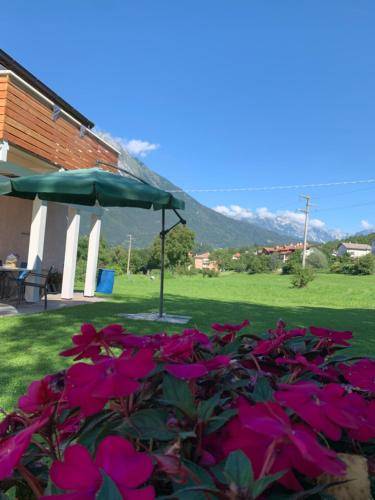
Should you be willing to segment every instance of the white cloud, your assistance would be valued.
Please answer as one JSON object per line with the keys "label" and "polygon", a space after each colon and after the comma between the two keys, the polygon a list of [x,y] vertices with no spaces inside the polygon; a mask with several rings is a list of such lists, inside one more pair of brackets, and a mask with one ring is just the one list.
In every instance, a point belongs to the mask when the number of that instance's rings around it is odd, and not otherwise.
{"label": "white cloud", "polygon": [[[278,210],[273,212],[266,207],[257,208],[254,212],[247,208],[241,207],[238,205],[228,205],[230,206],[220,205],[214,208],[215,211],[234,219],[252,219],[256,221],[267,221],[280,227],[288,225],[294,226],[299,232],[302,231],[305,221],[305,215],[300,212],[294,212],[290,210]],[[323,230],[327,230],[326,223],[319,219],[310,219],[309,224],[310,229]]]}
{"label": "white cloud", "polygon": [[366,220],[361,220],[361,227],[365,230],[367,230],[374,229],[374,225],[370,223]]}
{"label": "white cloud", "polygon": [[159,149],[160,145],[158,144],[152,143],[138,139],[132,139],[130,140],[119,137],[114,137],[109,133],[96,128],[95,131],[98,135],[115,147],[119,149],[121,148],[126,149],[129,154],[133,156],[145,157],[151,152]]}
{"label": "white cloud", "polygon": [[223,215],[225,215],[232,218],[239,219],[247,219],[252,218],[255,216],[254,215],[249,209],[241,207],[237,205],[231,205],[229,206],[218,206],[214,208],[214,210]]}
{"label": "white cloud", "polygon": [[132,139],[128,141],[122,141],[123,145],[130,155],[138,156],[143,157],[147,156],[150,152],[154,151],[160,147],[160,145],[137,139]]}
{"label": "white cloud", "polygon": [[[262,220],[276,221],[283,224],[287,224],[291,223],[303,226],[304,224],[305,217],[303,213],[295,212],[288,210],[271,212],[268,208],[264,207],[257,208],[254,213],[249,209],[235,205],[225,206],[221,205],[214,208],[214,210],[224,215],[237,219],[252,219],[256,218]],[[317,229],[324,229],[326,225],[321,219],[310,219],[310,227]]]}

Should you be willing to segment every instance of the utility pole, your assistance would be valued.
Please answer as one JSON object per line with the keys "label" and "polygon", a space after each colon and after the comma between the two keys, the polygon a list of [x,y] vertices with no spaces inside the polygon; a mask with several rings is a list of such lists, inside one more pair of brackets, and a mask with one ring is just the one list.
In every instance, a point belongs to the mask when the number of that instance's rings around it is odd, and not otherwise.
{"label": "utility pole", "polygon": [[131,234],[128,235],[129,239],[128,253],[127,266],[127,274],[129,277],[130,273],[130,262],[131,254],[132,244],[133,238]]}
{"label": "utility pole", "polygon": [[308,227],[309,221],[310,201],[310,197],[311,196],[307,195],[306,196],[302,196],[306,201],[306,205],[304,209],[298,209],[305,214],[304,231],[303,254],[302,259],[302,267],[304,270],[306,262],[307,241]]}

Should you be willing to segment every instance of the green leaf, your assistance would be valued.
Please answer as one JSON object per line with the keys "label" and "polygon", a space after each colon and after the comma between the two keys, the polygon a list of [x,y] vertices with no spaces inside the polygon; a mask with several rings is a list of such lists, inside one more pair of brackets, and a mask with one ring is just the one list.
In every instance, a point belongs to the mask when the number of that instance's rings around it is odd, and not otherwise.
{"label": "green leaf", "polygon": [[[331,487],[336,485],[343,484],[351,481],[345,480],[343,481],[338,481],[327,483],[325,483],[319,484],[314,487],[294,494],[289,497],[289,500],[304,500],[314,495],[323,493],[327,488]],[[327,500],[330,496],[331,495],[326,494],[324,495]]]}
{"label": "green leaf", "polygon": [[257,402],[274,400],[273,399],[273,390],[270,384],[270,383],[266,377],[258,377],[255,388],[251,395],[252,399]]}
{"label": "green leaf", "polygon": [[166,424],[168,415],[168,411],[156,409],[145,409],[137,412],[130,417],[131,422],[135,428],[134,433],[138,434],[135,436],[144,439],[156,439],[162,441],[167,441],[176,438],[176,433],[168,429]]}
{"label": "green leaf", "polygon": [[156,500],[199,500],[202,498],[207,500],[207,495],[203,492],[212,493],[216,495],[214,497],[210,496],[208,498],[217,498],[216,494],[220,493],[216,488],[203,485],[199,486],[186,487],[176,490],[176,492],[170,495],[164,496],[158,496]]}
{"label": "green leaf", "polygon": [[194,418],[196,414],[196,409],[194,403],[194,399],[190,389],[188,385],[185,381],[178,379],[172,376],[165,374],[163,380],[163,391],[164,399],[170,404],[177,407],[184,413],[191,418]]}
{"label": "green leaf", "polygon": [[227,355],[231,354],[236,353],[238,352],[240,348],[242,343],[242,339],[240,338],[235,338],[237,339],[230,343],[229,343],[224,346],[220,348],[220,354],[224,354]]}
{"label": "green leaf", "polygon": [[204,469],[191,461],[184,459],[183,464],[189,472],[187,480],[181,488],[181,484],[174,484],[175,493],[170,496],[170,498],[175,498],[179,500],[204,500],[217,498],[217,495],[209,495],[203,492],[211,491],[215,492],[215,485],[209,473]]}
{"label": "green leaf", "polygon": [[116,485],[108,475],[107,475],[102,471],[103,482],[100,489],[97,493],[95,497],[96,500],[122,500],[122,496]]}
{"label": "green leaf", "polygon": [[236,486],[242,490],[247,490],[251,489],[254,481],[252,465],[248,458],[241,450],[237,450],[230,453],[225,463],[224,469],[224,473],[230,483],[234,483]]}
{"label": "green leaf", "polygon": [[252,497],[255,499],[259,496],[274,482],[281,478],[286,472],[285,470],[279,472],[272,475],[263,477],[254,482],[252,490]]}
{"label": "green leaf", "polygon": [[205,422],[209,420],[212,415],[215,408],[218,404],[220,400],[221,396],[221,391],[220,391],[213,396],[207,400],[203,401],[200,401],[199,405],[198,406],[198,416],[200,420],[200,421]]}
{"label": "green leaf", "polygon": [[220,428],[224,425],[234,416],[238,413],[238,409],[228,409],[226,410],[225,410],[219,415],[211,418],[206,427],[205,432],[207,434],[214,432]]}

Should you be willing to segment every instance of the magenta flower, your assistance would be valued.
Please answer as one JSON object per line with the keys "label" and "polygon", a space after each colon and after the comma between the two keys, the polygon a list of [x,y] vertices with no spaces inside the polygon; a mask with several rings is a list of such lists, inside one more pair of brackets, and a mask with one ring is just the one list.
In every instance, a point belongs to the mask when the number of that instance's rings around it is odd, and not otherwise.
{"label": "magenta flower", "polygon": [[359,423],[357,428],[349,431],[350,437],[361,442],[365,442],[375,438],[375,400],[367,401],[358,394],[352,393],[347,395],[346,399],[347,407],[347,411],[352,413],[354,417]]}
{"label": "magenta flower", "polygon": [[306,329],[292,329],[286,332],[284,329],[285,323],[279,322],[276,330],[270,330],[269,333],[272,337],[272,338],[264,340],[259,340],[256,345],[251,354],[258,355],[266,355],[279,350],[284,343],[285,342],[290,339],[299,336],[304,336],[306,333]]}
{"label": "magenta flower", "polygon": [[102,410],[109,399],[125,397],[135,392],[140,386],[138,379],[146,376],[154,369],[155,365],[152,351],[148,349],[141,349],[132,358],[126,351],[118,358],[103,358],[94,365],[90,365],[83,363],[78,363],[70,368],[67,373],[67,397],[70,407],[80,407],[82,412],[86,417]]}
{"label": "magenta flower", "polygon": [[204,360],[194,363],[168,364],[165,368],[169,373],[177,378],[184,379],[194,379],[208,374],[210,371],[222,368],[228,366],[231,360],[230,356],[224,355],[220,355],[208,360]]}
{"label": "magenta flower", "polygon": [[318,344],[319,348],[322,344],[323,346],[330,347],[334,345],[351,346],[349,345],[351,344],[346,341],[352,338],[352,332],[348,331],[337,331],[330,329],[323,328],[311,326],[310,329],[311,334],[320,338],[321,339]]}
{"label": "magenta flower", "polygon": [[18,404],[19,408],[26,413],[34,413],[41,412],[46,407],[58,401],[61,396],[61,392],[57,392],[52,389],[51,384],[53,381],[53,376],[49,375],[42,379],[31,383],[28,388],[27,394],[20,397]]}
{"label": "magenta flower", "polygon": [[43,427],[48,421],[51,415],[51,409],[48,409],[45,413],[38,418],[33,423],[16,434],[1,440],[0,441],[0,480],[8,478],[19,463],[23,455],[29,446],[33,434]]}
{"label": "magenta flower", "polygon": [[200,331],[193,329],[187,329],[180,335],[173,335],[164,340],[164,341],[160,348],[160,355],[162,360],[166,361],[181,362],[186,360],[193,355],[194,347],[198,345],[209,351],[212,346],[209,337]]}
{"label": "magenta flower", "polygon": [[321,388],[316,384],[311,382],[300,382],[292,385],[286,384],[279,384],[279,389],[275,394],[275,398],[279,403],[292,409],[306,422],[314,429],[323,433],[332,440],[338,440],[341,438],[342,428],[355,429],[359,426],[359,421],[352,413],[347,410],[347,402],[344,388],[338,384],[331,383]]}
{"label": "magenta flower", "polygon": [[61,489],[70,492],[62,495],[54,495],[42,497],[46,499],[55,498],[85,500],[95,500],[97,493],[100,489],[103,480],[101,470],[106,473],[116,485],[124,500],[153,500],[155,496],[154,488],[150,485],[142,489],[137,488],[149,479],[153,470],[152,460],[147,454],[136,451],[130,442],[120,436],[108,436],[101,441],[97,449],[95,461],[92,459],[87,449],[81,445],[77,444],[70,446],[65,450],[64,461],[57,461],[53,463],[50,472],[51,480]]}
{"label": "magenta flower", "polygon": [[368,359],[362,359],[351,365],[341,364],[339,367],[343,375],[348,382],[352,385],[359,388],[359,389],[375,393],[375,361]]}
{"label": "magenta flower", "polygon": [[233,332],[237,332],[241,330],[245,327],[249,325],[249,320],[246,319],[239,324],[227,324],[229,323],[223,324],[215,323],[211,325],[211,328],[216,331],[221,333],[226,332],[230,333]]}
{"label": "magenta flower", "polygon": [[286,474],[280,478],[279,482],[287,488],[294,490],[298,490],[302,488],[293,472],[293,468],[308,477],[316,477],[324,472],[335,475],[342,475],[345,470],[344,464],[338,460],[334,452],[322,446],[318,443],[314,434],[303,424],[292,425],[287,415],[277,403],[258,403],[251,406],[243,397],[238,404],[239,416],[232,419],[226,429],[227,435],[224,440],[223,446],[226,454],[240,448],[251,459],[256,477],[275,473],[282,470],[287,470]]}
{"label": "magenta flower", "polygon": [[121,346],[124,336],[124,329],[121,325],[115,324],[107,326],[100,331],[96,331],[95,327],[91,324],[83,324],[81,327],[81,334],[72,336],[72,341],[77,346],[61,352],[60,355],[65,357],[74,356],[76,360],[87,358],[95,359],[99,356],[103,348],[104,348],[108,354],[108,348],[111,346]]}

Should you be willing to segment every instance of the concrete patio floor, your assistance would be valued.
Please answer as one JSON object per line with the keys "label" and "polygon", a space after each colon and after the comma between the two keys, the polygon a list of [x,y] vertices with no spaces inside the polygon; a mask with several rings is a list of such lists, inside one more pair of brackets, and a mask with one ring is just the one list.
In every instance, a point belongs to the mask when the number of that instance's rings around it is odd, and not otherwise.
{"label": "concrete patio floor", "polygon": [[[107,299],[96,297],[84,297],[81,293],[75,292],[72,300],[66,299],[62,299],[60,294],[48,294],[48,305],[47,312],[67,307],[71,307],[101,302],[103,302]],[[32,314],[44,312],[44,302],[42,301],[38,303],[30,303],[24,302],[19,305],[15,302],[10,300],[5,302],[0,302],[0,317],[10,316],[22,314]]]}

